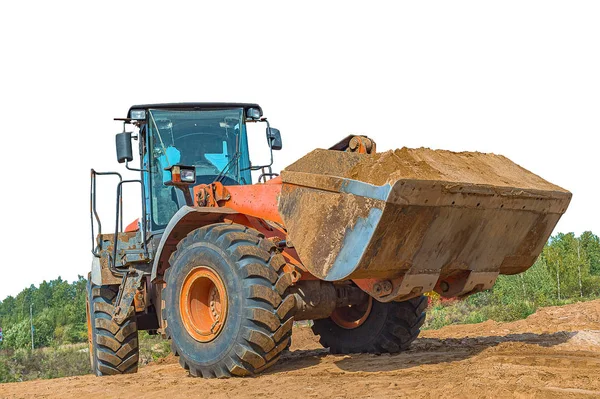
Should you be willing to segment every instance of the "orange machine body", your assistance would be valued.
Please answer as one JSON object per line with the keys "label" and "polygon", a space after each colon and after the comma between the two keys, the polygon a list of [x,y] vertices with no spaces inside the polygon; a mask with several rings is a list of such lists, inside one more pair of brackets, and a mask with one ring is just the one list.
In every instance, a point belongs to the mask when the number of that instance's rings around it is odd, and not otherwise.
{"label": "orange machine body", "polygon": [[[278,243],[287,262],[286,268],[294,271],[294,280],[310,280],[317,279],[302,264],[297,252],[293,247],[293,243],[289,243],[285,226],[278,209],[279,196],[284,188],[288,190],[297,189],[297,185],[284,183],[282,177],[278,176],[263,183],[251,185],[225,186],[220,182],[198,185],[193,188],[194,205],[198,207],[221,207],[230,209],[239,212],[224,219],[232,222],[248,226],[259,231],[267,237]],[[349,142],[347,151],[359,153],[375,153],[375,142],[365,136],[354,136]]]}

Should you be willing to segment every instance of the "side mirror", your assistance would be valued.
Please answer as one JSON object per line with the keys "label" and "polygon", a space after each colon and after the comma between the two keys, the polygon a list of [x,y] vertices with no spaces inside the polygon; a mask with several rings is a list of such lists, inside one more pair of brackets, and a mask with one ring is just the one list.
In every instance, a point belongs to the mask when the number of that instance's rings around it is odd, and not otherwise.
{"label": "side mirror", "polygon": [[119,163],[122,163],[134,160],[133,159],[133,153],[131,139],[131,132],[124,132],[116,134],[116,144],[117,158]]}
{"label": "side mirror", "polygon": [[272,150],[281,150],[282,148],[282,141],[280,132],[278,129],[272,128],[268,127],[270,128],[267,128],[267,136],[268,142]]}

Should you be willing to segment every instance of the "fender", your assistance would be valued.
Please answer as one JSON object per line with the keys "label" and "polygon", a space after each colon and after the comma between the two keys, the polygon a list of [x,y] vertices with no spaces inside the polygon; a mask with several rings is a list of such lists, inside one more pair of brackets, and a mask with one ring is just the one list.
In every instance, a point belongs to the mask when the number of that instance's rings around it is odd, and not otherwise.
{"label": "fender", "polygon": [[99,286],[103,285],[102,282],[101,269],[100,260],[101,259],[94,256],[92,261],[91,274],[91,280],[94,285]]}
{"label": "fender", "polygon": [[112,274],[108,267],[108,260],[106,254],[107,250],[104,250],[104,256],[99,258],[94,256],[92,260],[91,273],[91,280],[93,284],[97,286],[110,285],[117,285],[121,284],[122,280],[121,276],[116,276]]}
{"label": "fender", "polygon": [[170,256],[176,249],[176,247],[180,240],[193,230],[210,224],[222,222],[226,219],[239,214],[239,212],[227,207],[197,207],[183,206],[171,219],[165,229],[156,250],[151,275],[151,281],[154,283],[163,283],[162,276],[164,272],[169,266],[168,261]]}

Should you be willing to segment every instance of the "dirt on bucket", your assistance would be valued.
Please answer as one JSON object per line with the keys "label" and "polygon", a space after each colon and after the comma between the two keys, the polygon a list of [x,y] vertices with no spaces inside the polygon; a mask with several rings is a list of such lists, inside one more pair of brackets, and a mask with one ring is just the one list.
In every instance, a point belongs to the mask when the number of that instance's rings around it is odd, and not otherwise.
{"label": "dirt on bucket", "polygon": [[497,186],[556,191],[566,191],[523,168],[502,155],[498,155],[491,153],[469,152],[455,152],[444,150],[434,150],[427,148],[419,148],[413,149],[405,148],[365,156],[343,175],[345,177],[377,185],[382,185],[404,179],[433,180]]}

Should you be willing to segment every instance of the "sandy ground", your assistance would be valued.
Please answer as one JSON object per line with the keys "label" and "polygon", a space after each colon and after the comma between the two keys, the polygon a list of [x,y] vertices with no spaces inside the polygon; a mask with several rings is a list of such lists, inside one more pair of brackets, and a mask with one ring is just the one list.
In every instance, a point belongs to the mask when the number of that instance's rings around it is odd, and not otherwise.
{"label": "sandy ground", "polygon": [[142,368],[137,375],[98,378],[87,376],[0,385],[0,398],[164,398],[168,399],[191,398],[360,398],[364,397],[381,398],[423,397],[427,398],[504,397],[529,398],[600,398],[600,300],[561,307],[546,308],[525,320],[511,323],[486,322],[474,325],[451,326],[435,331],[425,331],[410,351],[397,355],[371,355],[333,356],[320,346],[308,328],[295,328],[292,349],[273,369],[258,377],[221,380],[204,380],[188,377],[173,358]]}

